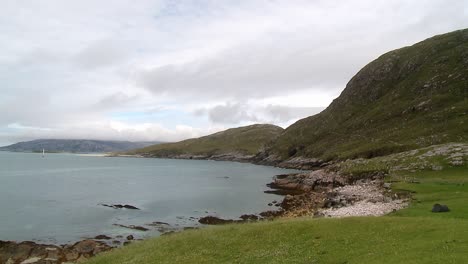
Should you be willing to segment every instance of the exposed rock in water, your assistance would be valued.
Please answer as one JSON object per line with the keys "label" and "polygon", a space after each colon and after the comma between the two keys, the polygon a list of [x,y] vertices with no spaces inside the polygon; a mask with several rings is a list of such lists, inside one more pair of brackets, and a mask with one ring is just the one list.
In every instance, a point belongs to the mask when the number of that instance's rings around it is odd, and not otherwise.
{"label": "exposed rock in water", "polygon": [[128,240],[134,240],[134,236],[133,235],[129,235],[125,238]]}
{"label": "exposed rock in water", "polygon": [[128,226],[119,224],[114,224],[112,225],[117,226],[125,228],[137,230],[142,231],[147,231],[150,229],[141,226],[129,225]]}
{"label": "exposed rock in water", "polygon": [[110,205],[108,204],[99,204],[103,206],[112,208],[117,209],[122,209],[122,208],[134,210],[140,210],[140,209],[132,205],[126,204],[125,205],[119,204]]}
{"label": "exposed rock in water", "polygon": [[71,245],[66,245],[62,247],[53,245],[39,244],[27,241],[18,243],[7,241],[0,241],[0,263],[23,264],[44,263],[57,264],[73,262],[80,260],[80,261],[94,256],[102,252],[110,250],[111,247],[102,242],[91,240],[84,240]]}
{"label": "exposed rock in water", "polygon": [[111,239],[111,237],[104,235],[99,235],[95,237],[94,238],[94,239],[101,240],[107,240]]}
{"label": "exposed rock in water", "polygon": [[152,224],[148,224],[146,225],[152,226],[156,226],[165,225],[169,226],[171,225],[165,222],[156,221],[154,222],[150,223]]}
{"label": "exposed rock in water", "polygon": [[449,212],[450,210],[447,205],[435,204],[434,203],[432,210],[432,212],[436,213],[445,212]]}

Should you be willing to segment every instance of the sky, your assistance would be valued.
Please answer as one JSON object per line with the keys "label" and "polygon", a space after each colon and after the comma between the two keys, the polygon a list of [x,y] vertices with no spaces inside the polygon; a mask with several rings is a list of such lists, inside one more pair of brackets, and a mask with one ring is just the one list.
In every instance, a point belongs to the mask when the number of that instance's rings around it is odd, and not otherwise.
{"label": "sky", "polygon": [[385,52],[421,41],[432,36],[468,27],[468,0],[352,0],[348,1],[326,0],[184,0],[99,0],[0,0],[0,145],[40,138],[65,138],[143,141],[175,141],[208,134],[229,128],[258,123],[270,123],[286,127],[299,119],[318,113],[326,107],[341,93],[349,79],[368,63]]}

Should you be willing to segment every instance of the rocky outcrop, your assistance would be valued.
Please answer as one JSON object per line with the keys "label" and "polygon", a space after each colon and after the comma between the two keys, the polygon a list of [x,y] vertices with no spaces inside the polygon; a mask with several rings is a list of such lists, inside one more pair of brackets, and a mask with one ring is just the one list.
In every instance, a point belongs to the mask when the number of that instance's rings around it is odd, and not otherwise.
{"label": "rocky outcrop", "polygon": [[265,217],[292,216],[302,216],[309,215],[334,217],[353,216],[376,215],[383,215],[402,208],[407,205],[406,197],[402,194],[400,195],[391,192],[389,184],[383,183],[383,175],[377,172],[364,179],[355,180],[355,178],[330,169],[321,169],[312,172],[281,175],[276,176],[273,182],[267,185],[276,191],[280,191],[287,194],[280,204],[280,210],[265,212]]}
{"label": "rocky outcrop", "polygon": [[287,168],[293,169],[308,170],[316,169],[322,167],[327,164],[322,160],[313,158],[297,157],[293,157],[295,158],[288,159],[277,164],[278,167]]}
{"label": "rocky outcrop", "polygon": [[37,243],[28,241],[19,243],[8,241],[0,241],[0,263],[17,264],[55,264],[77,262],[84,260],[111,249],[111,247],[104,243],[93,240],[83,240],[72,245],[58,246],[54,245],[38,244]]}
{"label": "rocky outcrop", "polygon": [[273,182],[267,185],[268,186],[273,189],[301,192],[321,191],[327,189],[334,188],[332,187],[342,186],[348,183],[348,179],[337,172],[329,171],[323,169],[305,173],[290,174],[284,175],[279,175],[275,177]]}

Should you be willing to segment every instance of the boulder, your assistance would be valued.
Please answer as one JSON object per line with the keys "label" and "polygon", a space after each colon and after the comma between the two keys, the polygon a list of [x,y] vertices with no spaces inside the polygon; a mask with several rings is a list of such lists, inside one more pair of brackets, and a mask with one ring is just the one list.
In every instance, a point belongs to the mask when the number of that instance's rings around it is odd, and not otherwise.
{"label": "boulder", "polygon": [[435,204],[434,203],[432,210],[432,212],[436,213],[445,212],[449,212],[450,210],[447,205]]}

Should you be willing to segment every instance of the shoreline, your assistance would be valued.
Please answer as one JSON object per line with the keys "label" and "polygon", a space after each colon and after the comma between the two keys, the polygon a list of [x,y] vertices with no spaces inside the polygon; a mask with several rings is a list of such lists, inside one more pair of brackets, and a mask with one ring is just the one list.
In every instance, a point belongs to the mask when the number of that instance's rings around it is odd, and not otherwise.
{"label": "shoreline", "polygon": [[[213,225],[262,221],[283,218],[307,216],[312,217],[341,217],[352,216],[383,215],[405,207],[407,203],[406,197],[395,196],[383,182],[383,175],[374,175],[368,179],[355,181],[337,171],[327,168],[323,168],[318,170],[273,176],[273,182],[266,184],[271,189],[263,192],[281,195],[280,199],[273,201],[268,205],[276,209],[253,214],[242,215],[237,219],[225,219],[210,215],[198,218],[198,223],[205,225]],[[67,263],[79,261],[92,257],[96,254],[126,245],[136,240],[133,235],[129,235],[126,239],[122,237],[109,237],[105,235],[99,235],[95,237],[82,240],[72,244],[60,245],[28,241],[0,241],[0,258],[4,255],[8,257],[4,262],[9,264],[36,263],[46,260],[50,263]],[[187,227],[176,227],[160,222],[154,222],[154,227],[163,235],[179,232],[189,229],[199,228],[199,226]],[[138,231],[139,226],[124,226]],[[148,157],[131,155],[133,157]]]}

